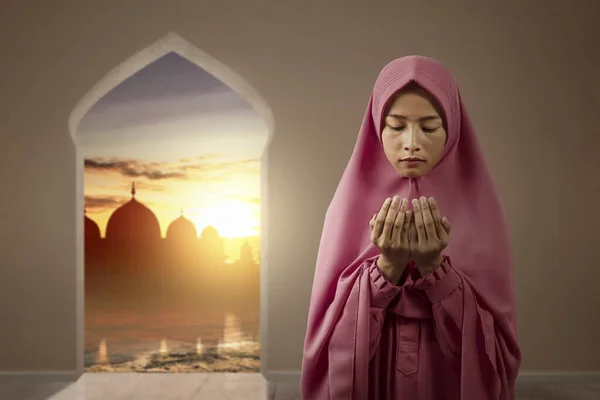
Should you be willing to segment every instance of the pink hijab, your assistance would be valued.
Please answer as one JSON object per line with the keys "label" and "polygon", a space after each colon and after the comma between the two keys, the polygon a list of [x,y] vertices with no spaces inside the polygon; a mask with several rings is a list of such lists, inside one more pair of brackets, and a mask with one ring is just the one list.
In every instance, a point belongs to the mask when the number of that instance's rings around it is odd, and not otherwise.
{"label": "pink hijab", "polygon": [[[379,210],[384,200],[395,195],[411,200],[420,196],[435,197],[443,215],[447,217],[452,225],[450,243],[445,251],[461,277],[471,288],[482,306],[507,316],[513,325],[510,329],[516,331],[515,302],[512,255],[503,210],[493,181],[487,167],[473,127],[461,99],[458,87],[448,70],[438,61],[422,56],[407,56],[393,61],[384,67],[375,83],[353,152],[327,211],[318,255],[310,304],[301,378],[303,400],[350,400],[335,393],[348,393],[336,386],[352,385],[352,399],[366,400],[369,361],[368,340],[368,304],[346,304],[364,260],[380,254],[371,243],[368,224],[373,214]],[[385,157],[380,139],[386,105],[392,96],[413,80],[435,97],[444,111],[448,136],[445,152],[438,165],[425,176],[415,179],[400,177]],[[330,345],[334,327],[342,318],[351,319],[352,323],[343,323],[351,330],[345,333],[351,342],[348,346]],[[468,385],[468,379],[476,379],[477,372],[462,370],[462,385]],[[462,359],[479,356],[463,350]]]}

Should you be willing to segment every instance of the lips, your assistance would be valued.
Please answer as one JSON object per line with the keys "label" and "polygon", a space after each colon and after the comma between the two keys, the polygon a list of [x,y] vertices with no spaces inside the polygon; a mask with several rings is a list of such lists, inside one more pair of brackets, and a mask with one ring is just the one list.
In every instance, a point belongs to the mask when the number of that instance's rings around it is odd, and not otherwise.
{"label": "lips", "polygon": [[407,157],[409,158],[405,158],[401,159],[401,161],[414,162],[423,162],[424,160],[419,158],[413,157]]}

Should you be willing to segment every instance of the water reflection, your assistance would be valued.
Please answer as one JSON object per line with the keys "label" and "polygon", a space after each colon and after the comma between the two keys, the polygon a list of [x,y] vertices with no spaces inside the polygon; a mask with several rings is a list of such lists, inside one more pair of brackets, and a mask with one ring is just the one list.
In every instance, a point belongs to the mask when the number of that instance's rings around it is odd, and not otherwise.
{"label": "water reflection", "polygon": [[259,368],[259,344],[252,335],[244,333],[241,328],[241,320],[231,312],[224,315],[222,335],[214,345],[205,346],[199,336],[195,343],[172,341],[162,337],[154,349],[125,352],[113,352],[108,348],[107,339],[102,338],[94,355],[95,363],[88,364],[86,370],[90,372],[230,372],[257,372]]}

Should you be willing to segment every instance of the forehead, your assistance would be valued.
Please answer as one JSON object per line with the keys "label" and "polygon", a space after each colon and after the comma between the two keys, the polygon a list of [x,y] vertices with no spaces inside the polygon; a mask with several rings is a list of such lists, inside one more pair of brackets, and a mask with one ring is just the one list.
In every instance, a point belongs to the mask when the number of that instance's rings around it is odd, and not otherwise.
{"label": "forehead", "polygon": [[409,113],[413,114],[418,113],[426,113],[440,116],[440,110],[430,94],[423,90],[412,90],[410,91],[402,92],[395,96],[390,103],[390,106],[387,114],[400,114]]}

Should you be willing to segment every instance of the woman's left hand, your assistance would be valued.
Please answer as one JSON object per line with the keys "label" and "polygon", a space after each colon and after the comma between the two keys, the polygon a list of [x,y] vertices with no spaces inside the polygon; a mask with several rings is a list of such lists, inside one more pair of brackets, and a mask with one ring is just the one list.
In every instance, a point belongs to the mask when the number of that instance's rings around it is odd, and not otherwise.
{"label": "woman's left hand", "polygon": [[409,242],[411,256],[422,273],[427,273],[436,268],[443,261],[442,252],[449,244],[450,224],[446,217],[441,218],[438,206],[434,198],[429,198],[421,197],[420,202],[417,198],[412,201],[414,216],[410,228],[410,244]]}

